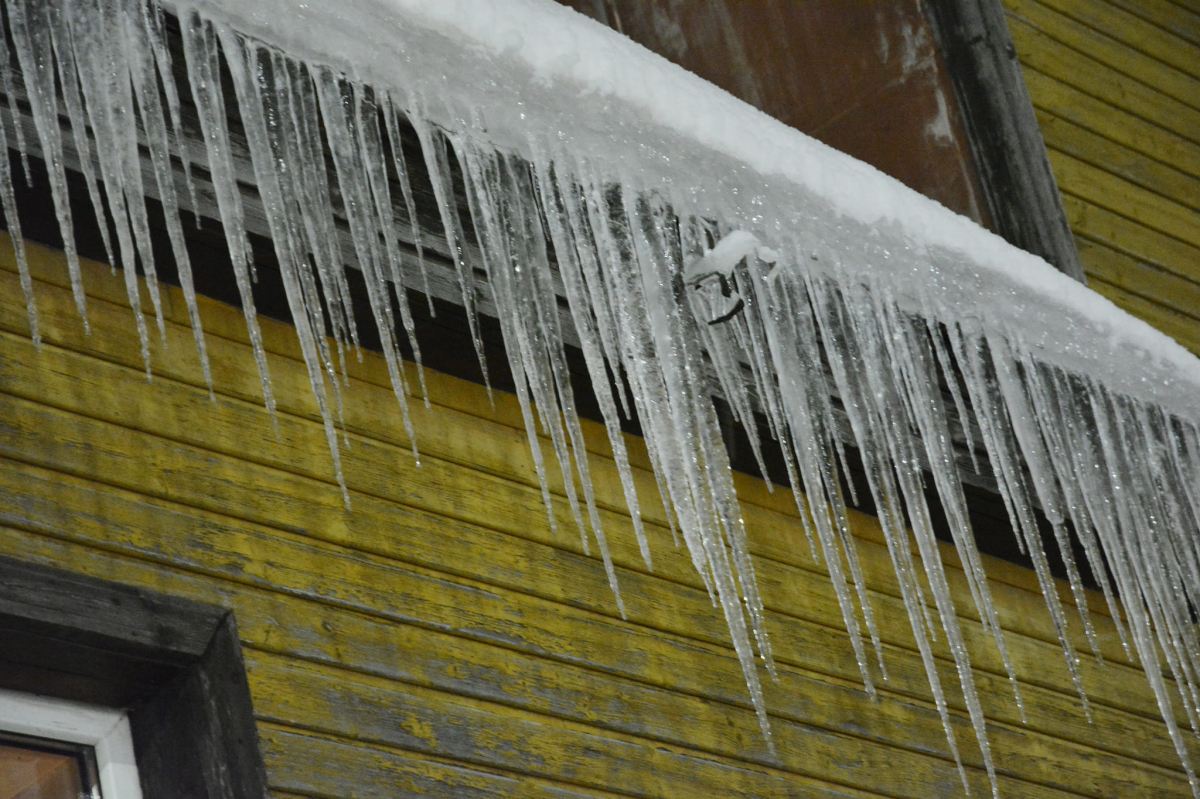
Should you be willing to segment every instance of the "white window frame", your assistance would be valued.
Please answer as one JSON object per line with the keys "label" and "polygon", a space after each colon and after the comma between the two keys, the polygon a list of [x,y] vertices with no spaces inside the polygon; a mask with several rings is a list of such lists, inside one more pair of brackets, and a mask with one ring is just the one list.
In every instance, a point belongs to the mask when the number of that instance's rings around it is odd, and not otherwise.
{"label": "white window frame", "polygon": [[142,799],[142,795],[129,722],[125,711],[31,694],[0,689],[0,730],[25,735],[91,746],[94,750],[101,791],[103,799]]}

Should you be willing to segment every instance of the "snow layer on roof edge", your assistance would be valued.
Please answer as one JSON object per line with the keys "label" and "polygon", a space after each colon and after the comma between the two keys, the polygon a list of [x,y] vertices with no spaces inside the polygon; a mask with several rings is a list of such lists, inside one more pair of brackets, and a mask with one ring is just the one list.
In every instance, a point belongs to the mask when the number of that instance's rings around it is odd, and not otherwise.
{"label": "snow layer on roof edge", "polygon": [[[587,147],[623,151],[628,174],[646,183],[675,183],[705,166],[704,172],[723,174],[723,193],[710,184],[688,198],[691,208],[707,205],[721,217],[743,214],[746,228],[762,230],[769,238],[794,226],[779,216],[779,198],[797,191],[823,200],[853,228],[890,230],[890,241],[907,241],[938,268],[921,278],[929,287],[968,288],[956,302],[939,302],[955,316],[1012,322],[1047,359],[1071,370],[1105,375],[1111,387],[1160,403],[1185,418],[1198,418],[1193,398],[1200,385],[1200,361],[1177,342],[1033,256],[872,167],[795,130],[593,20],[549,0],[343,0],[337,3],[293,3],[288,0],[260,0],[250,5],[232,0],[197,0],[193,5],[297,56],[324,62],[368,83],[416,88],[428,103],[429,116],[452,130],[480,122],[494,141],[528,155],[524,131],[535,123]],[[759,196],[758,215],[742,213],[753,196]],[[438,79],[430,82],[428,65],[442,61]],[[470,96],[469,107],[443,99]]]}

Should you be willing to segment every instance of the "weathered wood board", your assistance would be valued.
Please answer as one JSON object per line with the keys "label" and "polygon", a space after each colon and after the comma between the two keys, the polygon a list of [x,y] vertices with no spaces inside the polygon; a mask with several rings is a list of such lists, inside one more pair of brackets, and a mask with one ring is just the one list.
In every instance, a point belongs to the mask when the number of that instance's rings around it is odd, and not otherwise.
{"label": "weathered wood board", "polygon": [[1200,106],[1200,11],[1192,4],[1160,0],[1003,0],[1012,34],[1067,213],[1091,286],[1123,309],[1156,327],[1200,354]]}

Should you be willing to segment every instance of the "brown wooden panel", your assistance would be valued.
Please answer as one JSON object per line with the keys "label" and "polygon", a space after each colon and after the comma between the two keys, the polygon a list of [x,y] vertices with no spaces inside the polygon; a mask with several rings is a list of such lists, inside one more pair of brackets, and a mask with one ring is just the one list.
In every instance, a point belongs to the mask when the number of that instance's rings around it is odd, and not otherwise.
{"label": "brown wooden panel", "polygon": [[606,23],[640,43],[790,125],[864,161],[956,211],[987,224],[986,209],[951,83],[919,1],[846,3],[839,0],[812,0],[802,3],[781,3],[768,0],[709,0],[693,3],[666,3],[637,0],[559,0]]}

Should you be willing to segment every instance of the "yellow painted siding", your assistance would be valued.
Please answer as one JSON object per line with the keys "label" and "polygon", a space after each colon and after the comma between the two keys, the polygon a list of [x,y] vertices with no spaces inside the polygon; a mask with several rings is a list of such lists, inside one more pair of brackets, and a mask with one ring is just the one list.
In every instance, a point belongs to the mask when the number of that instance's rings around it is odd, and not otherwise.
{"label": "yellow painted siding", "polygon": [[[240,311],[202,300],[216,395],[205,390],[180,294],[167,292],[165,344],[153,341],[154,378],[146,380],[121,278],[85,263],[92,335],[81,332],[60,254],[31,247],[44,344],[39,352],[30,341],[10,247],[0,240],[0,553],[233,608],[237,615],[270,782],[279,796],[871,796],[924,798],[962,793],[878,529],[868,517],[853,517],[890,670],[876,703],[865,696],[826,574],[810,557],[791,500],[748,478],[737,478],[780,674],[766,689],[778,756],[763,741],[724,627],[686,556],[674,550],[639,442],[630,441],[655,560],[653,573],[641,563],[602,431],[588,426],[597,491],[629,614],[619,618],[599,561],[584,555],[561,491],[555,489],[556,530],[548,523],[513,397],[498,395],[494,411],[480,387],[430,373],[433,408],[414,408],[422,465],[415,466],[381,358],[349,363],[344,461],[352,508],[344,507],[293,334],[285,325],[263,322],[279,410],[277,436],[263,407]],[[1005,563],[987,563],[1029,716],[1023,725],[993,646],[967,605],[969,595],[952,549],[943,550],[962,613],[1005,797],[1190,796],[1145,677],[1128,663],[1100,601],[1093,605],[1106,666],[1087,656],[1080,665],[1096,723],[1085,721],[1032,575]],[[956,734],[976,797],[990,794],[960,695],[949,690]],[[944,684],[954,685],[953,664],[943,640],[935,647]]]}
{"label": "yellow painted siding", "polygon": [[1008,22],[1090,286],[1133,315],[1140,317],[1200,355],[1200,4],[1176,0],[1003,0],[1008,12]]}

